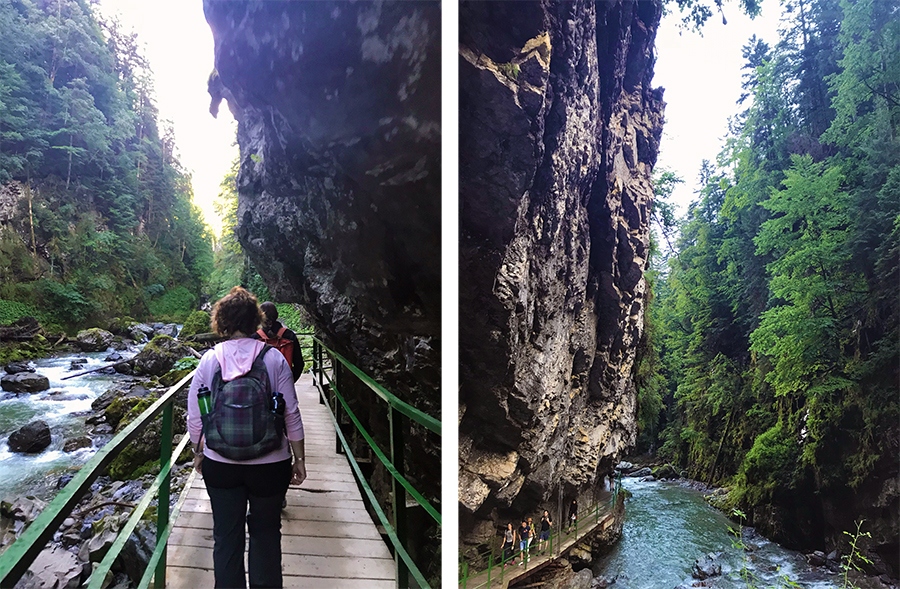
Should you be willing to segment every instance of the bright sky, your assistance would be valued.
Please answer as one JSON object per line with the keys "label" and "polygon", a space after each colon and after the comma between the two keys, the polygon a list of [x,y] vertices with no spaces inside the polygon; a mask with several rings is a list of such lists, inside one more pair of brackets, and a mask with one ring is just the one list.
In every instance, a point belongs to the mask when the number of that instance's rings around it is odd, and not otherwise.
{"label": "bright sky", "polygon": [[132,29],[136,32],[153,74],[160,119],[173,121],[178,153],[183,166],[191,172],[195,203],[202,209],[206,221],[218,235],[222,226],[212,207],[220,183],[238,152],[234,142],[237,125],[223,100],[216,120],[208,113],[210,98],[206,90],[207,79],[214,66],[213,36],[203,14],[202,3],[198,0],[155,0],[151,2],[136,2],[132,0],[101,0],[101,15],[106,16],[118,15],[126,30]]}
{"label": "bright sky", "polygon": [[741,13],[737,2],[725,2],[725,15],[729,24],[723,26],[721,15],[715,13],[702,28],[703,36],[689,31],[680,32],[677,25],[680,21],[677,12],[664,18],[657,35],[657,60],[653,85],[665,87],[666,119],[657,167],[670,168],[685,180],[673,193],[673,199],[679,206],[679,213],[684,213],[688,204],[696,198],[698,172],[703,158],[714,162],[727,132],[728,119],[739,112],[736,103],[742,92],[741,88],[743,59],[741,51],[753,34],[774,46],[777,42],[777,29],[781,13],[777,0],[763,0],[762,14],[753,20]]}

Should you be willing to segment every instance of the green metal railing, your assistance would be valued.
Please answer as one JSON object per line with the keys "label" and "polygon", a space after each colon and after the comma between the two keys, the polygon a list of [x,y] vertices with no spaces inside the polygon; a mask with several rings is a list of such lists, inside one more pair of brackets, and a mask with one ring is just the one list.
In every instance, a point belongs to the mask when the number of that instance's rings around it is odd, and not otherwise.
{"label": "green metal railing", "polygon": [[[430,587],[423,575],[411,558],[407,549],[407,493],[424,509],[437,525],[441,526],[441,513],[406,479],[404,464],[404,432],[410,420],[441,436],[441,422],[409,405],[392,394],[339,354],[325,346],[320,339],[313,337],[313,377],[320,394],[320,402],[328,407],[336,432],[336,452],[345,454],[355,475],[380,523],[384,528],[393,548],[397,578],[397,587],[406,588],[408,576],[412,576],[421,589],[426,589]],[[372,391],[387,405],[387,417],[390,433],[389,457],[378,445],[351,409],[340,391],[347,376],[353,376]],[[367,481],[341,429],[342,416],[348,417],[369,447],[392,477],[392,494],[393,523],[389,521]]]}
{"label": "green metal railing", "polygon": [[[488,568],[470,572],[468,562],[460,558],[459,571],[459,585],[464,589],[473,589],[490,588],[495,581],[502,587],[508,566],[523,566],[522,572],[527,571],[529,563],[534,558],[530,553],[538,550],[541,555],[548,551],[552,559],[556,548],[557,555],[562,549],[563,543],[570,538],[579,539],[579,530],[583,533],[591,530],[599,523],[600,519],[613,509],[621,491],[621,477],[617,477],[611,499],[595,503],[578,513],[574,524],[564,528],[560,526],[549,534],[549,538],[541,543],[534,539],[526,549],[516,549],[515,544],[511,550],[504,551],[494,541],[489,548],[475,554],[475,558],[480,560],[487,558]],[[483,576],[487,577],[472,584],[473,580]]]}
{"label": "green metal railing", "polygon": [[11,546],[0,557],[0,588],[12,588],[51,539],[60,525],[70,514],[94,481],[119,454],[154,420],[162,413],[160,464],[160,472],[137,506],[102,560],[92,573],[87,586],[91,589],[100,589],[113,564],[155,496],[159,495],[157,514],[157,535],[155,549],[138,587],[146,589],[153,579],[155,589],[163,589],[166,583],[166,544],[194,476],[192,472],[173,511],[170,513],[170,492],[172,457],[180,456],[190,439],[186,433],[173,453],[172,444],[173,404],[176,395],[189,384],[195,373],[191,372],[172,387],[158,400],[127,426],[89,460]]}

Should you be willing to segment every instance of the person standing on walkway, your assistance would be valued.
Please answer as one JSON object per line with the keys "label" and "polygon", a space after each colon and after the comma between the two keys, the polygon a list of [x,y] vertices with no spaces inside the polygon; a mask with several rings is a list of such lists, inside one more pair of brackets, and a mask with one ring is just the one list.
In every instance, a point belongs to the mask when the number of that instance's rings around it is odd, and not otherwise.
{"label": "person standing on walkway", "polygon": [[275,304],[268,301],[259,305],[263,315],[263,327],[255,332],[252,337],[263,341],[267,344],[279,350],[285,357],[291,367],[294,383],[301,376],[305,365],[299,341],[295,333],[278,321],[279,313]]}
{"label": "person standing on walkway", "polygon": [[534,539],[536,532],[533,522],[533,518],[528,516],[527,521],[527,525],[529,534],[526,547],[530,552],[530,547]]}
{"label": "person standing on walkway", "polygon": [[203,354],[191,384],[188,397],[187,426],[194,450],[194,468],[204,477],[213,513],[213,563],[216,588],[247,588],[244,563],[245,535],[249,530],[249,587],[281,588],[283,584],[281,560],[281,505],[290,483],[301,484],[306,477],[304,435],[292,373],[284,356],[262,342],[249,337],[259,328],[262,317],[256,297],[241,287],[235,287],[213,307],[211,322],[214,332],[228,339]]}
{"label": "person standing on walkway", "polygon": [[526,551],[528,543],[529,535],[529,530],[527,521],[523,519],[520,526],[517,531],[519,539],[519,548],[522,553],[522,561],[520,561],[520,565],[525,560],[526,556]]}
{"label": "person standing on walkway", "polygon": [[515,559],[513,554],[516,538],[516,534],[512,523],[508,523],[507,528],[504,532],[504,542],[502,548],[504,562],[515,564]]}
{"label": "person standing on walkway", "polygon": [[552,520],[547,510],[544,510],[541,520],[540,536],[538,542],[538,550],[543,551],[543,543],[549,539],[550,534],[550,530],[552,526]]}
{"label": "person standing on walkway", "polygon": [[569,515],[568,526],[566,532],[567,534],[570,533],[573,528],[577,528],[578,507],[577,500],[573,499],[569,508]]}

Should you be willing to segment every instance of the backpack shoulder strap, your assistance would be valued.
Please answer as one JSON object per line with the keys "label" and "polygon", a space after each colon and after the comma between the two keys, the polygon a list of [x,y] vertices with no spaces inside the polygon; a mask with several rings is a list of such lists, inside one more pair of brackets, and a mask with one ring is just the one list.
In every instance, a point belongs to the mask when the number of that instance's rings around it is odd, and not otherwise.
{"label": "backpack shoulder strap", "polygon": [[282,326],[280,330],[277,332],[277,336],[280,338],[282,338],[284,334],[287,330],[287,327]]}
{"label": "backpack shoulder strap", "polygon": [[267,341],[268,337],[264,331],[262,330],[264,329],[258,329],[256,333],[263,341]]}

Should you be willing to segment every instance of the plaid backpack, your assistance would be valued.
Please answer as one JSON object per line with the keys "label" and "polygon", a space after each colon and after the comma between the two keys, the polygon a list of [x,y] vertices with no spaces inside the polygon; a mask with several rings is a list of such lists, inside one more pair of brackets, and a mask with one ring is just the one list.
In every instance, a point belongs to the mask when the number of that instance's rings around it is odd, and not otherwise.
{"label": "plaid backpack", "polygon": [[202,416],[203,428],[207,446],[224,457],[233,460],[246,460],[260,457],[281,447],[285,419],[274,412],[271,386],[263,357],[272,348],[266,344],[257,356],[247,373],[228,382],[222,381],[221,366],[217,365],[210,388],[211,411]]}

